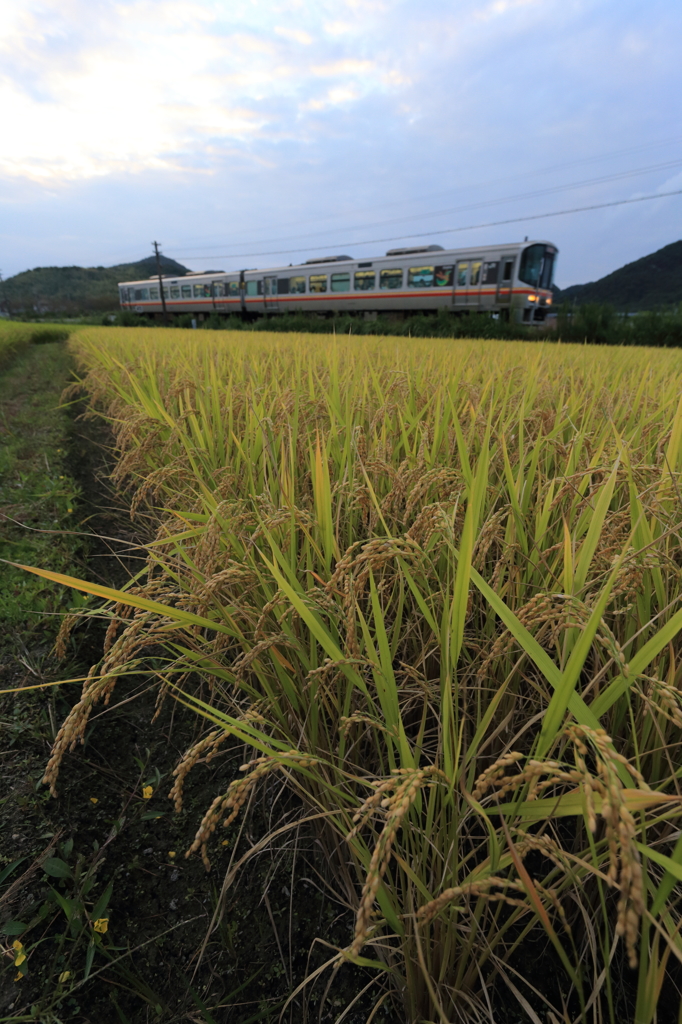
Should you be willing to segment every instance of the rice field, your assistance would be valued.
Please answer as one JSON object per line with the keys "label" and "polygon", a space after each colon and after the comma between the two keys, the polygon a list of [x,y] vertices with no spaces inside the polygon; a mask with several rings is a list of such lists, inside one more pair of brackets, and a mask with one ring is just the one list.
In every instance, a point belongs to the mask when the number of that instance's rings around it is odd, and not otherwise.
{"label": "rice field", "polygon": [[[518,1020],[661,1023],[659,999],[680,985],[682,654],[681,643],[682,353],[673,350],[390,338],[360,338],[107,328],[80,330],[71,342],[93,410],[109,419],[117,440],[116,484],[131,495],[131,514],[154,525],[145,569],[123,592],[69,579],[68,583],[103,597],[110,620],[105,649],[56,739],[44,779],[56,793],[61,759],[83,736],[92,710],[111,699],[122,671],[147,672],[162,700],[175,698],[205,720],[205,733],[178,765],[169,797],[181,809],[186,775],[230,738],[245,745],[241,777],[216,789],[187,855],[202,856],[207,868],[224,826],[239,820],[275,777],[297,796],[356,922],[345,949],[329,951],[329,968],[348,960],[374,968],[385,983],[382,1005],[392,1020],[418,1023],[491,1020],[490,985],[507,992]],[[562,987],[544,991],[545,1019],[531,1009],[518,953],[548,946]]]}
{"label": "rice field", "polygon": [[30,342],[35,329],[33,325],[0,320],[0,368],[11,360],[17,352]]}
{"label": "rice field", "polygon": [[25,323],[0,319],[0,370],[11,361],[17,353],[31,343],[39,343],[66,340],[72,329],[48,324]]}

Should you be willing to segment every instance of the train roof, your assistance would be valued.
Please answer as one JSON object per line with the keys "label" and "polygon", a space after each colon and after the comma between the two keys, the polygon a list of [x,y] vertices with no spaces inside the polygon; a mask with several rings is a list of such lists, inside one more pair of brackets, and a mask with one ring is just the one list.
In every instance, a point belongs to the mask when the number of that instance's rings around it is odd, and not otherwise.
{"label": "train roof", "polygon": [[[281,274],[298,270],[310,272],[327,267],[334,268],[349,263],[373,264],[402,262],[407,257],[428,256],[434,259],[446,259],[454,254],[474,257],[509,249],[518,250],[536,244],[543,244],[558,251],[556,244],[546,239],[530,239],[522,242],[500,243],[483,246],[469,246],[452,249],[446,249],[436,245],[427,245],[389,250],[386,254],[378,256],[339,256],[315,257],[300,263],[276,266],[244,269],[244,274]],[[230,271],[221,271],[209,270],[201,272],[189,272],[186,276],[162,275],[163,281],[175,284],[190,278],[194,280],[203,277],[211,278],[222,277],[238,277],[242,270],[238,269]],[[148,285],[153,282],[158,282],[158,274],[148,278],[118,282],[119,286]]]}

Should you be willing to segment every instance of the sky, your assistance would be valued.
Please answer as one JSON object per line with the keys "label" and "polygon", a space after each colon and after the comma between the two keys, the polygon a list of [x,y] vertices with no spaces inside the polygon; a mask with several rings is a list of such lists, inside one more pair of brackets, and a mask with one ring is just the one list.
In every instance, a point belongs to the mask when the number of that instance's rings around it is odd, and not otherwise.
{"label": "sky", "polygon": [[[68,265],[107,266],[150,255],[152,242],[193,270],[277,266],[326,254],[378,255],[395,246],[434,243],[453,248],[537,238],[551,240],[560,250],[555,282],[561,287],[592,280],[682,237],[682,194],[664,196],[682,188],[682,4],[675,0],[341,0],[4,0],[0,49],[0,270],[5,278],[31,267]],[[621,204],[566,214],[559,211],[616,202]]]}

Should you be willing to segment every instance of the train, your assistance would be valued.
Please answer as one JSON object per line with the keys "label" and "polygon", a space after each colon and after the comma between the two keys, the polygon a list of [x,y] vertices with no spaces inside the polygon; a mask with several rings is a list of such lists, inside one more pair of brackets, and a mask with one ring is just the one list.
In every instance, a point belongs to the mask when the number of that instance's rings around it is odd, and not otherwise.
{"label": "train", "polygon": [[151,319],[188,313],[199,321],[214,313],[225,317],[235,313],[247,318],[305,310],[323,315],[350,312],[371,317],[384,312],[399,315],[448,309],[456,313],[481,312],[520,323],[544,322],[552,306],[552,283],[558,250],[552,242],[540,240],[448,250],[436,244],[390,249],[384,256],[358,259],[345,255],[314,257],[303,263],[257,270],[191,272],[181,277],[166,276],[119,283],[120,308]]}

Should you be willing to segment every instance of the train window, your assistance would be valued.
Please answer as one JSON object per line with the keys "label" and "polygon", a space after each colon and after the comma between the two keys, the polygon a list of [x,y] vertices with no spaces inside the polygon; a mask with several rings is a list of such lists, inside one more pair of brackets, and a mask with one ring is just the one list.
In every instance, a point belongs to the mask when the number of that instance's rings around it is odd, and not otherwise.
{"label": "train window", "polygon": [[286,278],[279,278],[277,284],[277,294],[281,295],[289,293],[290,281]]}
{"label": "train window", "polygon": [[289,278],[289,285],[290,293],[297,294],[304,294],[306,290],[306,278],[303,276]]}
{"label": "train window", "polygon": [[537,287],[545,253],[545,247],[541,244],[536,244],[527,247],[523,252],[521,259],[519,270],[519,277],[521,281],[533,287]]}
{"label": "train window", "polygon": [[547,251],[545,253],[544,262],[541,274],[540,287],[544,289],[550,289],[552,284],[553,269],[554,261],[554,254]]}
{"label": "train window", "polygon": [[149,299],[149,292],[148,288],[142,288],[140,289],[135,289],[134,293],[134,297],[135,301],[145,301]]}
{"label": "train window", "polygon": [[187,299],[191,298],[192,290],[190,285],[182,285],[181,288],[182,298]]}
{"label": "train window", "polygon": [[448,265],[446,266],[436,266],[434,274],[434,285],[437,287],[449,287],[453,285],[454,273],[454,265]]}
{"label": "train window", "polygon": [[467,278],[469,265],[468,262],[462,262],[458,264],[457,275],[457,287],[466,287],[467,283]]}
{"label": "train window", "polygon": [[321,293],[327,291],[327,275],[318,274],[309,276],[309,289],[311,293]]}
{"label": "train window", "polygon": [[235,297],[239,295],[239,281],[230,281],[227,287],[229,296],[235,296]]}
{"label": "train window", "polygon": [[149,290],[150,300],[159,301],[160,296],[158,287],[151,287]]}
{"label": "train window", "polygon": [[408,271],[408,287],[431,287],[433,284],[434,270],[434,266],[426,267],[411,267]]}
{"label": "train window", "polygon": [[350,290],[350,273],[339,273],[331,275],[331,292],[346,292]]}
{"label": "train window", "polygon": [[476,286],[479,284],[481,268],[482,264],[481,261],[472,261],[471,267],[470,286]]}
{"label": "train window", "polygon": [[165,299],[169,299],[169,292],[168,288],[164,286],[163,291],[163,295]]}
{"label": "train window", "polygon": [[354,276],[354,289],[357,291],[373,290],[375,287],[375,271],[368,271],[362,270],[356,272]]}
{"label": "train window", "polygon": [[215,297],[223,297],[226,293],[226,285],[222,282],[213,282],[213,293]]}
{"label": "train window", "polygon": [[259,294],[258,285],[262,283],[254,280],[246,281],[246,296],[255,296]]}
{"label": "train window", "polygon": [[512,275],[513,259],[507,259],[504,264],[503,274],[502,278],[503,282],[510,282]]}
{"label": "train window", "polygon": [[193,287],[193,294],[194,298],[203,297],[203,284],[195,284]]}
{"label": "train window", "polygon": [[484,284],[496,284],[498,279],[499,262],[484,262],[483,265],[481,282]]}
{"label": "train window", "polygon": [[179,286],[171,286],[170,291],[170,295],[171,299],[180,299],[180,290]]}
{"label": "train window", "polygon": [[391,289],[401,289],[403,281],[403,272],[402,268],[383,269],[380,273],[380,287],[382,290]]}

